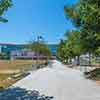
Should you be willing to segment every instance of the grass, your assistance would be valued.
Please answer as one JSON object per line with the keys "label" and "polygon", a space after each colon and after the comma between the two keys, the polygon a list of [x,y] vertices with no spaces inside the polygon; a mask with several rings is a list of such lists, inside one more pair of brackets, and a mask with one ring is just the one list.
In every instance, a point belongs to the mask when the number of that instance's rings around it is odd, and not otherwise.
{"label": "grass", "polygon": [[6,80],[6,79],[12,75],[13,74],[0,74],[0,81]]}
{"label": "grass", "polygon": [[[35,60],[12,60],[14,61],[6,60],[0,60],[0,70],[8,70],[6,69],[11,70],[9,69],[14,70],[23,68],[27,67],[26,68],[30,66],[28,65],[32,65],[35,64],[33,65],[37,64],[37,61]],[[41,64],[45,62],[46,61],[40,60],[39,59],[38,63]]]}
{"label": "grass", "polygon": [[0,74],[0,88],[6,88],[13,84],[15,81],[16,80],[7,80],[9,79],[7,78],[12,76],[12,74]]}
{"label": "grass", "polygon": [[21,76],[17,79],[13,79],[9,80],[8,77],[12,77],[12,75],[16,73],[16,74],[20,72],[20,73],[24,73],[21,71],[26,70],[24,71],[31,70],[32,69],[32,65],[41,64],[43,64],[47,61],[43,60],[37,60],[39,61],[35,60],[11,60],[13,61],[9,60],[0,60],[0,88],[3,88],[1,87],[5,88],[10,86],[20,79],[21,79],[26,76],[21,75],[23,76]]}

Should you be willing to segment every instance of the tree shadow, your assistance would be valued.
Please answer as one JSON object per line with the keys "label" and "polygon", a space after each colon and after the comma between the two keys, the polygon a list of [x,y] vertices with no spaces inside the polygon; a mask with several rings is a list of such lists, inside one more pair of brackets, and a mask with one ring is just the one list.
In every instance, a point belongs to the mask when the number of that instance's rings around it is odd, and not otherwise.
{"label": "tree shadow", "polygon": [[34,90],[33,91],[24,89],[17,87],[15,88],[9,88],[5,90],[1,90],[0,93],[0,100],[53,100],[54,97],[53,96],[49,96],[41,95],[40,94],[38,91]]}

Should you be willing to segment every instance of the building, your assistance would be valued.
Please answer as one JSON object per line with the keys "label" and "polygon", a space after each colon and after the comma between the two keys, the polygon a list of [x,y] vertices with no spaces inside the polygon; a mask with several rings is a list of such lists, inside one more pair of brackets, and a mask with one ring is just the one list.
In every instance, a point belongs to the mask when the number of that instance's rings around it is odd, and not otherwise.
{"label": "building", "polygon": [[[46,57],[42,55],[36,56],[39,55],[34,52],[28,51],[25,49],[26,45],[24,44],[12,44],[0,43],[0,52],[8,53],[11,59],[37,59],[37,56],[40,60],[40,58],[45,59],[46,59]],[[55,44],[48,44],[48,46],[52,54],[52,58],[55,58],[56,57],[57,45]]]}

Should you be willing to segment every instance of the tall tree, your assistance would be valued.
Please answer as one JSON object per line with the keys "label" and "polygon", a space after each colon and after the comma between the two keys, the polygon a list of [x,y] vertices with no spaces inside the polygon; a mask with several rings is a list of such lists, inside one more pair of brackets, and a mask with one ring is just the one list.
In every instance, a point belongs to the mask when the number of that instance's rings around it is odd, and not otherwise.
{"label": "tall tree", "polygon": [[67,18],[71,19],[71,20],[76,27],[77,28],[81,31],[81,38],[83,42],[82,46],[83,45],[85,49],[86,54],[87,52],[94,53],[100,46],[100,23],[99,25],[100,21],[100,0],[80,0],[79,3],[74,6],[69,6],[71,7],[65,6],[65,12],[67,16]]}
{"label": "tall tree", "polygon": [[61,40],[58,47],[57,52],[57,57],[60,61],[61,60],[64,64],[68,58],[69,57],[65,55],[65,47],[64,49],[65,45],[65,41],[63,40]]}
{"label": "tall tree", "polygon": [[[82,42],[80,38],[80,31],[71,31],[73,32],[69,32],[69,35],[68,33],[67,31],[68,36],[67,34],[67,37],[66,35],[67,41],[66,40],[67,48],[69,48],[71,52],[71,55],[69,55],[73,58],[77,57],[77,63],[79,66],[80,62],[80,56],[83,52],[84,50],[82,46]],[[68,51],[69,50],[65,51],[68,52]],[[65,48],[66,48],[66,47],[65,46]]]}

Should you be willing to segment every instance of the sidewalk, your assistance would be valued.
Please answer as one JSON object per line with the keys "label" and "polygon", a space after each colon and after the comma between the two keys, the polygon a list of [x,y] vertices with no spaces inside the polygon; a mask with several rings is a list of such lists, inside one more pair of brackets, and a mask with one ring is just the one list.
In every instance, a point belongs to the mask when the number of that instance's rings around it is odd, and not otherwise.
{"label": "sidewalk", "polygon": [[85,79],[83,76],[82,72],[81,72],[78,70],[73,69],[69,68],[67,68],[59,62],[57,61],[53,61],[52,68],[44,68],[32,73],[28,76],[25,78],[21,80],[12,86],[17,87],[24,88],[30,90],[36,90],[40,92],[42,94],[44,94],[48,96],[53,96],[54,98],[54,100],[100,100],[100,86],[98,85],[94,82],[90,80]]}

